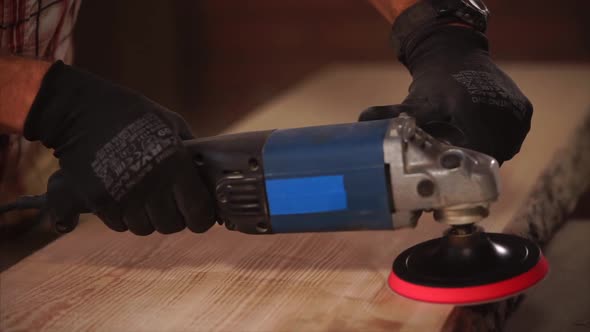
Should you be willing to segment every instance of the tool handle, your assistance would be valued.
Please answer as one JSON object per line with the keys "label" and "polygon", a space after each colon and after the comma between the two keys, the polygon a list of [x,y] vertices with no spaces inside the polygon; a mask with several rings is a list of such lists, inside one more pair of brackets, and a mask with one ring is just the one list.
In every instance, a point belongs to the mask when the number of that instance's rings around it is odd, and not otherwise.
{"label": "tool handle", "polygon": [[[196,171],[200,173],[208,189],[215,199],[217,219],[229,229],[247,233],[259,234],[269,231],[268,212],[264,189],[264,181],[262,159],[262,149],[267,138],[272,131],[261,131],[188,140],[183,143],[193,157],[196,167]],[[0,214],[14,210],[34,208],[41,210],[44,218],[48,219],[58,233],[71,232],[77,226],[80,213],[90,213],[91,209],[87,207],[82,197],[76,193],[75,185],[62,170],[58,170],[49,179],[47,188],[49,193],[36,196],[24,196],[13,202],[0,206]]]}
{"label": "tool handle", "polygon": [[215,202],[216,218],[229,229],[252,234],[262,234],[270,232],[270,224],[264,180],[263,149],[266,142],[273,130],[225,135],[184,141],[184,145],[192,155],[197,168]]}

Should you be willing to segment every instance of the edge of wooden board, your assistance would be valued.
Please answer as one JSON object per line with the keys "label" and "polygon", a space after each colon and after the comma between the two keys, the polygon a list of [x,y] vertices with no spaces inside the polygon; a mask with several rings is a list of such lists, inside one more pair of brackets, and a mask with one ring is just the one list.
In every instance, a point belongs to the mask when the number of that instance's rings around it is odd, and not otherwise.
{"label": "edge of wooden board", "polygon": [[[567,145],[559,149],[555,154],[528,195],[523,205],[511,219],[502,232],[506,233],[515,234],[532,240],[542,247],[549,243],[553,236],[568,219],[568,215],[574,210],[579,199],[586,191],[590,190],[590,110],[585,116],[583,121],[569,140]],[[519,296],[493,303],[475,306],[455,307],[450,314],[443,326],[442,331],[495,331],[502,330],[506,321],[524,299],[524,294]]]}

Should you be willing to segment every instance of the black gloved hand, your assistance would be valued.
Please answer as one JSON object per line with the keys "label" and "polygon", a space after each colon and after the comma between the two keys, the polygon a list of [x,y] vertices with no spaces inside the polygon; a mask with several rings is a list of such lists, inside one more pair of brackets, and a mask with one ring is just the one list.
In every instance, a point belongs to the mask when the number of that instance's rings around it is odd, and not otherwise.
{"label": "black gloved hand", "polygon": [[492,156],[501,163],[511,158],[518,152],[525,137],[529,130],[532,113],[532,105],[510,78],[494,64],[489,55],[487,38],[481,33],[467,27],[446,25],[437,27],[424,33],[412,34],[420,39],[406,40],[401,60],[411,72],[413,79],[408,95],[401,105],[381,106],[371,108],[363,112],[360,117],[361,121],[382,119],[395,117],[404,112],[416,118],[417,124],[432,135],[446,140],[453,144],[482,152]]}
{"label": "black gloved hand", "polygon": [[55,156],[59,159],[61,170],[55,173],[49,180],[47,198],[50,213],[59,225],[75,225],[79,213],[89,210],[95,213],[112,229],[118,231],[128,230],[139,235],[146,235],[153,232],[170,233],[180,231],[186,227],[195,232],[204,232],[214,224],[212,201],[187,151],[182,145],[182,141],[193,137],[187,124],[181,117],[134,92],[112,84],[87,73],[57,61],[48,71],[25,123],[24,136],[29,140],[39,140],[46,146],[55,150]]}

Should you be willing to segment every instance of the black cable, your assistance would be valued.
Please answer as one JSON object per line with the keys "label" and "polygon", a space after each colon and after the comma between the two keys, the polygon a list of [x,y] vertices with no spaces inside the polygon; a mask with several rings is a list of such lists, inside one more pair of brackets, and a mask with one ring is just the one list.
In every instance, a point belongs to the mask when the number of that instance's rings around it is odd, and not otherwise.
{"label": "black cable", "polygon": [[0,205],[0,214],[8,212],[13,210],[36,209],[42,209],[46,204],[46,197],[45,193],[40,195],[23,196],[12,202],[4,205]]}

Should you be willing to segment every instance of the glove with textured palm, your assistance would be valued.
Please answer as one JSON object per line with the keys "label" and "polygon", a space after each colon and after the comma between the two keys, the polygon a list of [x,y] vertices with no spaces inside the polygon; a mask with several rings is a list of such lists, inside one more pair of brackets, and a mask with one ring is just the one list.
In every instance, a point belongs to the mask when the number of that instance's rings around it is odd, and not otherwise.
{"label": "glove with textured palm", "polygon": [[533,110],[530,102],[508,75],[501,70],[492,60],[488,52],[488,41],[484,34],[465,26],[442,25],[421,33],[412,34],[415,38],[406,40],[400,60],[409,70],[413,78],[407,98],[399,105],[380,106],[369,108],[360,115],[360,121],[383,119],[395,117],[404,112],[416,118],[417,124],[432,135],[456,145],[479,151],[492,156],[501,163],[511,158],[518,152],[529,129]]}
{"label": "glove with textured palm", "polygon": [[68,230],[77,223],[78,213],[90,211],[98,215],[109,228],[119,231],[130,231],[139,235],[147,235],[155,231],[162,233],[178,232],[186,227],[195,232],[204,232],[214,224],[212,200],[181,141],[193,137],[186,122],[178,115],[136,93],[57,61],[47,72],[25,123],[24,136],[29,140],[39,140],[46,146],[55,150],[61,169],[50,178],[47,196],[49,213],[62,230]]}

